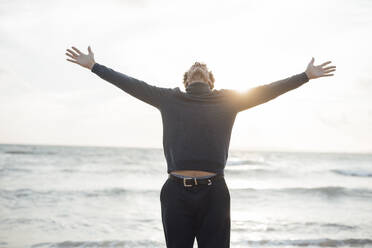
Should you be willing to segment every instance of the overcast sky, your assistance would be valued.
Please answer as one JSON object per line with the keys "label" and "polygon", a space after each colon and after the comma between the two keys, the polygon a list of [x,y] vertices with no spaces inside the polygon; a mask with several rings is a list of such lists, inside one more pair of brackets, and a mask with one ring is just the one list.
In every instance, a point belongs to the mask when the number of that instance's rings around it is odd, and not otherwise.
{"label": "overcast sky", "polygon": [[66,60],[65,49],[75,46],[85,53],[90,44],[97,62],[156,86],[184,89],[182,84],[183,74],[195,61],[205,62],[216,78],[215,89],[226,88],[244,90],[257,85],[269,83],[304,71],[314,55],[316,65],[329,60],[338,67],[335,76],[316,79],[271,101],[239,113],[236,119],[231,138],[230,149],[341,152],[372,152],[372,23],[372,1],[315,0],[311,1],[247,1],[243,0],[215,1],[174,1],[169,0],[155,1],[136,0],[80,1],[9,1],[1,0],[0,8],[0,143],[153,147],[162,148],[162,124],[160,112],[155,108],[127,94],[86,69]]}

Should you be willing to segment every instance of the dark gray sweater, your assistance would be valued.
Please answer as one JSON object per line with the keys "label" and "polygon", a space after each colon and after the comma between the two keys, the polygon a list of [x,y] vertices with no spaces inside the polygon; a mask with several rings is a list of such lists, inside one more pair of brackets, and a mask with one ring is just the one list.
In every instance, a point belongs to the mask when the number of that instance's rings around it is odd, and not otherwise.
{"label": "dark gray sweater", "polygon": [[243,92],[230,89],[211,90],[208,84],[201,82],[192,83],[186,88],[186,92],[181,91],[179,87],[171,88],[158,87],[116,71],[96,62],[91,71],[103,79],[111,83],[136,98],[157,108],[161,114],[163,125],[163,147],[166,160],[168,173],[175,170],[201,170],[223,174],[228,156],[229,147],[232,128],[237,114],[239,112],[269,101],[286,92],[296,88],[309,81],[305,72],[268,84],[253,87]]}

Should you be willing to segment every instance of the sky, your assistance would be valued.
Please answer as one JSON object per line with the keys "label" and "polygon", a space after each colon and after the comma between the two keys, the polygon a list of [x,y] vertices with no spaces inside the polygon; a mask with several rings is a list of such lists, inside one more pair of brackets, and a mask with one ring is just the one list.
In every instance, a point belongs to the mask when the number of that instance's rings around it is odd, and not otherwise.
{"label": "sky", "polygon": [[160,112],[154,107],[135,98],[100,78],[89,70],[66,60],[65,50],[74,46],[86,53],[89,44],[95,55],[96,62],[156,86],[183,89],[183,74],[196,61],[204,62],[215,75],[215,89],[229,88],[243,91],[252,87],[273,82],[304,71],[313,56],[317,65],[330,60],[337,68],[334,76],[315,79],[266,103],[238,113],[231,136],[230,149],[243,150],[311,151],[324,152],[372,152],[372,48],[372,1],[317,0],[251,1],[240,0],[218,1],[124,0],[90,1],[0,0],[0,143],[18,144],[73,145],[162,148],[162,122]]}

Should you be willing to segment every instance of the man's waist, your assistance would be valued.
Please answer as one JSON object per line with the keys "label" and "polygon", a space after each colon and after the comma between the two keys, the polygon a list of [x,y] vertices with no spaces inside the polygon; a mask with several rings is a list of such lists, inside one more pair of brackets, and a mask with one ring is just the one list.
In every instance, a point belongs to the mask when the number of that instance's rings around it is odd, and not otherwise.
{"label": "man's waist", "polygon": [[200,177],[212,175],[216,175],[218,173],[204,171],[198,170],[175,170],[177,171],[172,171],[171,174],[175,174],[180,175],[191,177]]}

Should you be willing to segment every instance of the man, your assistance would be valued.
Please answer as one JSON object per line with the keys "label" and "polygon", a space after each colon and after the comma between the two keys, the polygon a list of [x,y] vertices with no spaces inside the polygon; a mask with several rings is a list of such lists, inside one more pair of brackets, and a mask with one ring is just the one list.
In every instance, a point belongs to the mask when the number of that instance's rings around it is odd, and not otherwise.
{"label": "man", "polygon": [[229,89],[213,90],[215,80],[212,73],[205,64],[197,62],[184,74],[184,85],[187,92],[183,92],[178,88],[161,88],[113,70],[101,64],[95,62],[92,50],[88,45],[88,54],[84,54],[76,48],[68,49],[66,55],[72,58],[67,60],[89,69],[103,79],[111,83],[136,98],[157,108],[161,113],[163,124],[163,146],[167,164],[168,178],[162,187],[160,194],[162,221],[167,248],[192,248],[196,236],[198,248],[230,248],[230,194],[224,178],[224,168],[227,160],[231,133],[236,115],[240,112],[271,100],[282,94],[298,87],[312,79],[334,75],[329,73],[335,70],[335,66],[324,67],[332,62],[329,61],[314,67],[314,57],[308,65],[306,71],[272,83],[254,87],[243,93]]}

